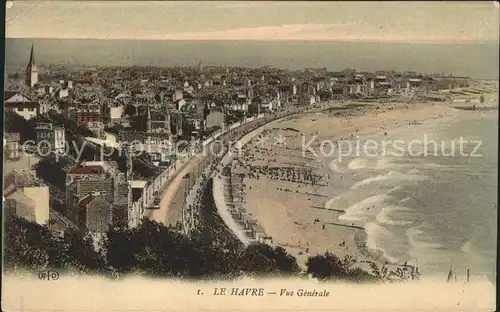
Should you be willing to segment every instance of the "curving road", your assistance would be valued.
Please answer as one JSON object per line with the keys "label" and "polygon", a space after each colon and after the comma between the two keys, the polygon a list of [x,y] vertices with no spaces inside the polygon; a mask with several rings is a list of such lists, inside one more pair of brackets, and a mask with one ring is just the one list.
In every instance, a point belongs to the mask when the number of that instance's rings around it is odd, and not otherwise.
{"label": "curving road", "polygon": [[[168,225],[175,226],[179,223],[183,225],[183,207],[190,190],[206,167],[215,156],[211,153],[199,153],[189,159],[182,165],[174,175],[167,183],[162,192],[159,209],[146,211],[146,216],[154,221]],[[249,122],[238,127],[220,136],[217,140],[210,144],[208,151],[218,151],[216,144],[221,141],[234,141],[241,139],[245,133],[260,127],[265,124],[287,116],[306,111],[306,109],[302,108],[297,110],[286,110],[278,114],[268,115],[260,119]],[[321,106],[320,110],[325,108]]]}
{"label": "curving road", "polygon": [[[206,165],[211,161],[214,156],[209,153],[199,153],[192,157],[183,165],[179,168],[177,172],[170,181],[168,181],[162,193],[162,197],[159,205],[159,209],[151,210],[147,211],[146,216],[155,221],[161,223],[168,225],[176,226],[178,222],[183,222],[182,217],[182,209],[189,190],[193,185],[196,180],[201,174]],[[257,124],[270,117],[266,115],[263,119],[250,122],[234,129],[220,136],[217,141],[233,140],[243,132],[253,127]],[[217,152],[216,142],[212,142],[207,150]],[[186,177],[187,173],[190,175]]]}

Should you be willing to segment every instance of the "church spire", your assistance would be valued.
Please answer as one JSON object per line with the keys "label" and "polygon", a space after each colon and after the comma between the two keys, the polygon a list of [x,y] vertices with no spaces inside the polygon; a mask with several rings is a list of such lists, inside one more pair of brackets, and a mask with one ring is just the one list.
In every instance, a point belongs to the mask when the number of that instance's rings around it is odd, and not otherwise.
{"label": "church spire", "polygon": [[34,49],[34,45],[32,44],[31,46],[30,57],[28,65],[26,69],[26,82],[28,86],[32,88],[33,87],[38,83],[38,69],[35,63]]}
{"label": "church spire", "polygon": [[34,50],[34,46],[32,43],[31,47],[30,58],[29,63],[30,65],[34,65],[35,63]]}

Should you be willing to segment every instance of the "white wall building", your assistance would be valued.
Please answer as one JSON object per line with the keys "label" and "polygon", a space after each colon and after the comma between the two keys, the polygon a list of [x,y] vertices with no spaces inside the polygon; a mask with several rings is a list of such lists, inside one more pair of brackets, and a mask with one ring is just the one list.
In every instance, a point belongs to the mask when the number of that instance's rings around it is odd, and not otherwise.
{"label": "white wall building", "polygon": [[49,219],[49,197],[50,199],[49,190],[49,186],[27,186],[29,187],[24,187],[23,192],[26,196],[33,200],[34,204],[34,208],[35,222],[39,224],[46,224]]}
{"label": "white wall building", "polygon": [[65,131],[64,127],[59,126],[55,126],[51,123],[38,123],[36,128],[37,142],[40,148],[36,149],[43,153],[48,153],[50,149],[50,151],[62,154],[65,152]]}
{"label": "white wall building", "polygon": [[5,110],[8,111],[12,111],[19,115],[23,117],[24,119],[29,120],[36,117],[38,115],[39,105],[39,104],[35,102],[13,103],[7,103],[6,101],[5,106]]}

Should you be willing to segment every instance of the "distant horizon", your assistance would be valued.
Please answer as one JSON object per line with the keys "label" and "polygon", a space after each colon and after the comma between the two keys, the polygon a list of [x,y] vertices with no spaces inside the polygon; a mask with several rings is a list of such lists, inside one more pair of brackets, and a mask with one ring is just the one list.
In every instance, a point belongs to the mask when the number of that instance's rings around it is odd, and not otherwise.
{"label": "distant horizon", "polygon": [[409,71],[420,73],[442,73],[481,79],[498,79],[498,43],[435,43],[357,42],[306,40],[301,41],[285,40],[195,40],[114,39],[32,38],[6,38],[5,62],[6,66],[19,66],[27,64],[30,44],[34,44],[36,63],[56,65],[110,67],[123,66],[192,67],[201,61],[204,66],[222,66],[252,68],[259,68],[265,66],[295,70],[310,68],[326,68],[331,71],[339,71],[353,67],[358,71],[373,72],[379,70],[404,72]]}

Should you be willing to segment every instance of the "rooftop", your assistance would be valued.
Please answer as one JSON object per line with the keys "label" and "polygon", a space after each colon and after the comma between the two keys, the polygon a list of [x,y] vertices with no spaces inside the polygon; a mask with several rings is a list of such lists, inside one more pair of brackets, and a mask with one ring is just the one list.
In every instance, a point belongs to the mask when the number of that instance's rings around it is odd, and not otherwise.
{"label": "rooftop", "polygon": [[144,188],[146,187],[148,182],[143,180],[134,180],[130,181],[130,184],[132,188]]}
{"label": "rooftop", "polygon": [[78,167],[74,168],[69,171],[70,174],[104,174],[105,172],[104,168],[101,166],[86,166],[84,167]]}

